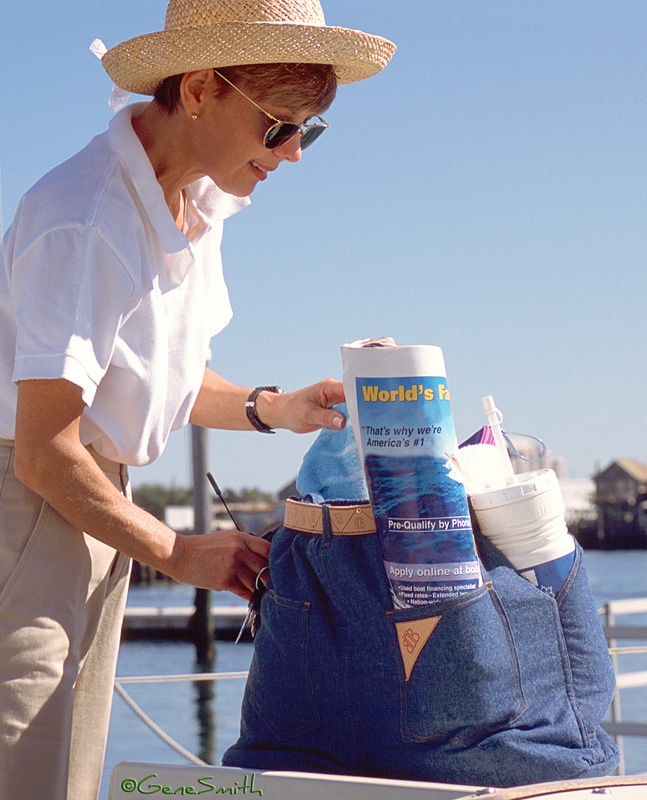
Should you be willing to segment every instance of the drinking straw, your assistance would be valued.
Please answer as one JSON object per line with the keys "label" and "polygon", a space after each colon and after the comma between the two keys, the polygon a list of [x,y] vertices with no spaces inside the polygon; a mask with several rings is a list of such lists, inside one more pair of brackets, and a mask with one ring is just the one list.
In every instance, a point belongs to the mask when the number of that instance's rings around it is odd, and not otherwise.
{"label": "drinking straw", "polygon": [[495,404],[492,396],[487,396],[482,398],[483,406],[493,435],[507,485],[512,484],[516,482],[516,477],[512,467],[503,433],[501,427],[503,416]]}

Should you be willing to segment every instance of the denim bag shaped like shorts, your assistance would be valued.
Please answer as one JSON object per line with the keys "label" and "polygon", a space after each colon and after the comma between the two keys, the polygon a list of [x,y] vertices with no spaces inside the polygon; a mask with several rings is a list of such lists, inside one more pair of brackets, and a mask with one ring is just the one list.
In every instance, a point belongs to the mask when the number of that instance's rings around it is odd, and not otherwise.
{"label": "denim bag shaped like shorts", "polygon": [[[261,622],[243,702],[240,739],[224,754],[224,765],[259,769],[317,772],[503,787],[608,774],[618,765],[617,748],[600,726],[614,692],[614,676],[579,546],[570,572],[557,597],[549,596],[518,575],[506,559],[485,537],[475,535],[485,585],[462,597],[408,610],[393,610],[378,534],[332,536],[327,506],[366,502],[367,493],[351,434],[325,432],[305,458],[299,482],[312,488],[314,476],[323,493],[308,495],[304,500],[322,504],[323,534],[302,533],[282,526],[272,537],[269,581],[262,603]],[[407,679],[396,630],[404,623],[426,626],[431,632]]]}

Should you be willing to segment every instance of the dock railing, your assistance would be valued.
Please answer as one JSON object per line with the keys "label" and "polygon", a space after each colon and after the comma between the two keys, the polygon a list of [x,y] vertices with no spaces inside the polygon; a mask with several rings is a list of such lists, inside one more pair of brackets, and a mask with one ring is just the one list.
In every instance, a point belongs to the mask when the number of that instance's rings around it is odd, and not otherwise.
{"label": "dock railing", "polygon": [[616,678],[616,688],[610,710],[610,720],[603,722],[603,727],[614,739],[619,748],[621,760],[617,771],[619,775],[625,775],[624,736],[647,737],[647,722],[631,721],[624,721],[622,711],[622,690],[647,687],[647,670],[621,672],[620,656],[647,654],[647,645],[629,645],[619,646],[617,642],[631,642],[647,640],[647,623],[635,624],[618,624],[617,619],[637,614],[647,614],[647,598],[640,599],[627,599],[612,601],[604,605],[599,611]]}

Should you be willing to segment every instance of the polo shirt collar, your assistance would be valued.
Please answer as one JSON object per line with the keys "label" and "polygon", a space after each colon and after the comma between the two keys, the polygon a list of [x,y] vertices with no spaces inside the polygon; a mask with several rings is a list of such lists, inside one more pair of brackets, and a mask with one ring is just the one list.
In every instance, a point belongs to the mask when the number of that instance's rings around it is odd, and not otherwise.
{"label": "polo shirt collar", "polygon": [[[147,214],[152,227],[158,235],[166,254],[178,253],[190,246],[185,235],[178,229],[167,205],[161,186],[157,180],[151,163],[132,126],[132,117],[143,110],[148,104],[144,102],[127,105],[110,120],[108,131],[109,140],[118,158],[122,162]],[[191,185],[190,193],[196,204],[196,208],[203,220],[210,226],[227,218],[250,204],[249,198],[236,197],[221,190],[214,182],[206,177]]]}

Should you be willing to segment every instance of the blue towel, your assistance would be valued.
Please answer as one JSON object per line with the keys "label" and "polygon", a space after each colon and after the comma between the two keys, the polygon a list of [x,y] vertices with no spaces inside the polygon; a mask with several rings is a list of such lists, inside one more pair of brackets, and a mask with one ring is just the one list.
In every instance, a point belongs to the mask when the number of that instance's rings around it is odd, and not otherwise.
{"label": "blue towel", "polygon": [[343,413],[348,422],[342,431],[324,428],[305,455],[296,482],[297,490],[302,497],[320,495],[325,501],[340,500],[368,501],[368,490],[359,454],[345,404],[340,404],[334,408]]}

